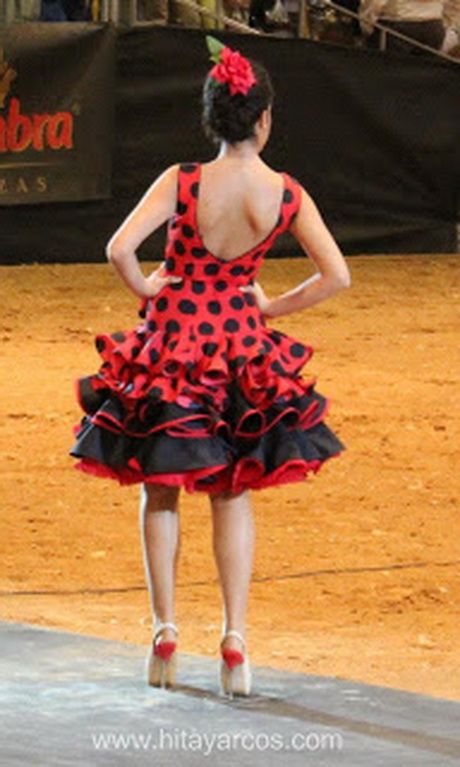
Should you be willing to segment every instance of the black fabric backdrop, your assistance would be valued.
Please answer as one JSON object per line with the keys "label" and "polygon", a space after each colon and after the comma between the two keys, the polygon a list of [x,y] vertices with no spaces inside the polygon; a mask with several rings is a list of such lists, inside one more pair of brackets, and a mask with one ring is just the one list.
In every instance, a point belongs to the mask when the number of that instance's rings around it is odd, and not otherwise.
{"label": "black fabric backdrop", "polygon": [[[416,56],[347,49],[300,40],[289,40],[218,33],[221,40],[262,61],[269,67],[277,92],[274,131],[264,156],[269,163],[294,175],[312,194],[345,253],[366,253],[454,252],[456,247],[456,223],[459,219],[460,159],[460,66]],[[0,208],[1,254],[3,262],[52,261],[103,261],[105,243],[154,178],[168,165],[184,160],[209,160],[215,152],[200,130],[200,89],[209,65],[202,31],[152,28],[122,32],[117,40],[116,122],[112,197],[111,201]],[[150,258],[161,258],[165,231],[158,232],[145,243],[140,254]],[[294,255],[299,252],[290,239],[281,241],[274,255]]]}

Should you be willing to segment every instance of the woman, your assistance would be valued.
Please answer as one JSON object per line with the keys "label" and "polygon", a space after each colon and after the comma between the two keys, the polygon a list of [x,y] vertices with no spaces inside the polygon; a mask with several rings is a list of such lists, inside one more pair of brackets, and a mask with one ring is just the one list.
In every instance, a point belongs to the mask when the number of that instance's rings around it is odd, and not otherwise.
{"label": "woman", "polygon": [[[84,419],[72,454],[80,458],[80,467],[87,472],[143,484],[141,515],[146,570],[156,628],[148,665],[148,681],[155,686],[170,686],[174,680],[177,629],[174,622],[174,587],[179,544],[179,489],[206,491],[210,498],[213,518],[213,541],[224,606],[224,631],[221,646],[221,685],[225,694],[250,694],[250,669],[245,643],[246,618],[254,545],[254,527],[248,490],[303,479],[344,447],[323,422],[327,401],[298,375],[313,350],[264,325],[266,318],[298,311],[324,300],[349,284],[349,272],[342,255],[309,196],[294,180],[269,168],[260,157],[271,130],[273,92],[268,74],[262,66],[211,40],[215,64],[204,83],[204,128],[220,145],[216,159],[201,166],[196,163],[170,167],[156,181],[110,241],[107,256],[131,291],[143,301],[144,324],[129,333],[98,337],[97,345],[104,362],[98,374],[79,381],[80,403],[89,415]],[[317,274],[277,298],[268,298],[255,278],[263,258],[279,234],[289,228],[317,267]],[[169,222],[165,263],[145,278],[135,253],[140,244],[165,221]]]}

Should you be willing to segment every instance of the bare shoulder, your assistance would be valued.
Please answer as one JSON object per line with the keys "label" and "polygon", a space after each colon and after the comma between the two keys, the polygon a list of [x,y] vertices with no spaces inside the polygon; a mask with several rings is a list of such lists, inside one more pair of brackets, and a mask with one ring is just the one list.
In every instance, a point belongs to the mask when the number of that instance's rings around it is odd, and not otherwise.
{"label": "bare shoulder", "polygon": [[154,208],[172,214],[176,201],[179,166],[180,165],[176,164],[169,167],[165,170],[153,181],[141,200],[140,205],[147,208]]}
{"label": "bare shoulder", "polygon": [[177,182],[180,165],[179,164],[175,164],[170,166],[161,173],[155,180],[152,184],[150,188],[151,190],[160,186],[164,188],[176,186]]}
{"label": "bare shoulder", "polygon": [[294,234],[298,231],[302,230],[306,225],[309,226],[314,222],[318,225],[322,220],[322,216],[314,199],[310,194],[299,182],[295,181],[299,190],[299,205],[297,214],[291,226],[291,230]]}

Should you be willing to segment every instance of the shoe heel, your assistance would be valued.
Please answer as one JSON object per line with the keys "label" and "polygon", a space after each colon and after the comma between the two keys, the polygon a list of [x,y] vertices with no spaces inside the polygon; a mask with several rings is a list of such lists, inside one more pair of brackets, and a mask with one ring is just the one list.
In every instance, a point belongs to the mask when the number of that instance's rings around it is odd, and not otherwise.
{"label": "shoe heel", "polygon": [[177,645],[175,641],[160,641],[160,634],[166,629],[173,631],[177,634],[177,627],[171,623],[160,623],[155,635],[148,658],[147,669],[147,681],[150,686],[161,688],[167,688],[171,687],[175,684],[177,661],[177,656],[176,649]]}
{"label": "shoe heel", "polygon": [[[177,661],[175,650],[167,657],[166,657],[154,651],[151,652],[148,665],[148,684],[151,686],[165,689],[171,687],[175,684]],[[156,649],[161,646],[160,644]]]}
{"label": "shoe heel", "polygon": [[236,650],[232,649],[222,648],[221,651],[220,683],[222,693],[232,699],[235,695],[240,696],[249,696],[251,689],[251,671],[248,657]]}

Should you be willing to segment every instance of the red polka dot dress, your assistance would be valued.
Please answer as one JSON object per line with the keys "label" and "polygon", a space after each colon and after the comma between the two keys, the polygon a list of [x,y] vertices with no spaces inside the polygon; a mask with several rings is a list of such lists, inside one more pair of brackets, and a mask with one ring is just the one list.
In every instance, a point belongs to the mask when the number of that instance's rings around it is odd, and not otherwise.
{"label": "red polka dot dress", "polygon": [[128,332],[97,336],[96,345],[103,362],[98,372],[77,382],[78,399],[86,415],[77,431],[77,440],[70,454],[79,459],[77,467],[91,474],[118,479],[123,484],[142,482],[184,486],[188,491],[237,492],[305,479],[310,472],[316,472],[326,459],[341,452],[344,447],[323,421],[328,402],[300,372],[312,354],[312,349],[278,331],[267,327],[252,295],[242,292],[240,287],[254,282],[264,257],[279,235],[289,228],[299,208],[301,187],[284,173],[284,191],[277,224],[261,244],[231,261],[221,260],[206,249],[199,235],[196,212],[201,172],[200,164],[180,165],[176,213],[169,222],[165,257],[167,271],[183,280],[169,285],[143,305],[141,325]]}

